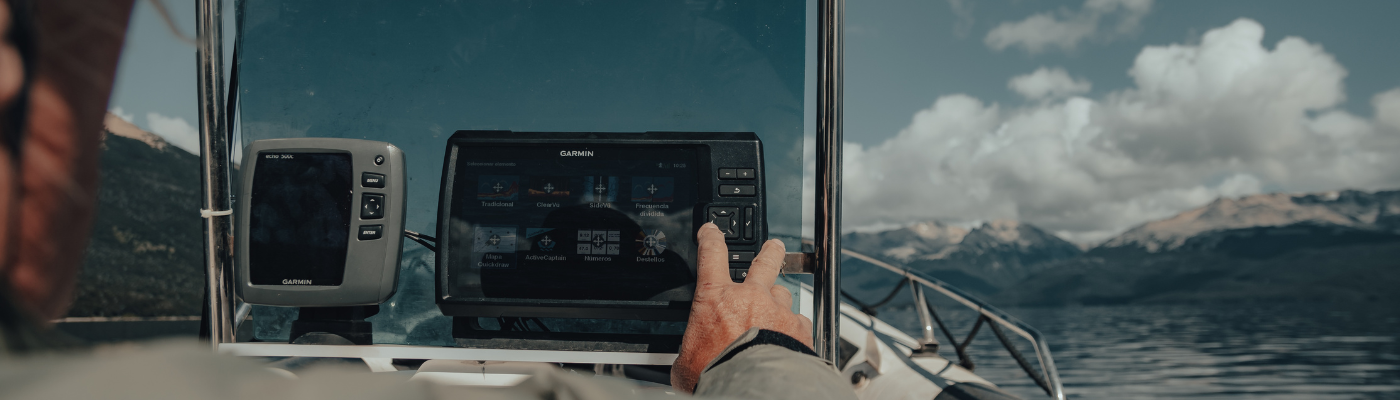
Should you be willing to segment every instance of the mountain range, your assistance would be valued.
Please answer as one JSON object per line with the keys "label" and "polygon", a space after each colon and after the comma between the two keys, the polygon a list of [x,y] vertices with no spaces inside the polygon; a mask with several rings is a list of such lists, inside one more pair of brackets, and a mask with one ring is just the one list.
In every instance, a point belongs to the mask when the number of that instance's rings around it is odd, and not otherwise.
{"label": "mountain range", "polygon": [[183,316],[200,315],[204,280],[202,227],[198,214],[200,199],[199,157],[170,145],[158,136],[143,130],[109,113],[106,117],[103,140],[98,205],[70,316]]}
{"label": "mountain range", "polygon": [[[1035,226],[1008,220],[996,220],[969,229],[933,221],[914,224],[903,228],[879,232],[846,234],[842,239],[842,246],[911,267],[977,293],[992,294],[1031,275],[1052,262],[1075,257],[1083,253],[1079,247]],[[866,266],[858,264],[845,269],[848,273]],[[848,283],[861,281],[859,276],[845,278]],[[882,279],[869,284],[882,287]],[[847,290],[864,291],[860,287]]]}
{"label": "mountain range", "polygon": [[[1000,220],[964,228],[931,220],[888,231],[851,233],[842,238],[845,247],[929,274],[998,305],[1027,305],[1287,301],[1400,301],[1400,244],[1400,191],[1346,191],[1306,194],[1266,194],[1221,199],[1166,219],[1145,223],[1086,250],[1030,223]],[[125,316],[198,315],[202,295],[203,275],[198,158],[113,115],[108,115],[104,137],[99,204],[71,316]],[[843,264],[843,289],[854,297],[870,303],[885,297],[902,277],[858,260],[848,258]]]}
{"label": "mountain range", "polygon": [[1154,253],[1201,246],[1214,247],[1211,240],[1201,241],[1205,237],[1218,237],[1217,233],[1264,228],[1279,228],[1293,225],[1324,226],[1368,232],[1383,232],[1400,233],[1400,191],[1370,193],[1352,190],[1311,194],[1259,194],[1236,199],[1220,198],[1202,207],[1178,214],[1174,217],[1137,226],[1099,246],[1106,249],[1119,248],[1134,248]]}
{"label": "mountain range", "polygon": [[[1351,190],[1308,194],[1263,194],[1234,198],[1223,198],[1169,218],[1142,224],[1085,251],[1033,225],[1011,221],[994,221],[969,230],[933,221],[882,232],[847,234],[842,243],[848,248],[918,270],[1000,304],[1019,305],[1295,301],[1398,301],[1396,285],[1400,285],[1400,191],[1369,192]],[[868,301],[878,299],[900,278],[851,258],[843,264],[843,287],[853,296]]]}

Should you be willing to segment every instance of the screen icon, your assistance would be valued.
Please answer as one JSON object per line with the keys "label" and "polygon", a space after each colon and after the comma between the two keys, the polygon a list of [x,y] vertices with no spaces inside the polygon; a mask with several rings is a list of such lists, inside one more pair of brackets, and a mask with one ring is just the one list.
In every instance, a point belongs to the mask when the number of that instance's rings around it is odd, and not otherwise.
{"label": "screen icon", "polygon": [[518,176],[481,175],[478,180],[478,187],[477,196],[478,200],[509,201],[517,200],[519,193]]}
{"label": "screen icon", "polygon": [[511,268],[515,267],[517,241],[516,232],[516,227],[478,227],[474,228],[473,243],[474,257],[477,261],[475,266],[482,269]]}
{"label": "screen icon", "polygon": [[529,251],[552,252],[558,248],[558,232],[551,228],[527,228],[526,233],[524,250]]}
{"label": "screen icon", "polygon": [[548,177],[531,177],[529,186],[526,191],[527,196],[532,200],[543,201],[554,201],[565,200],[569,198],[572,192],[569,185],[570,179],[565,177],[546,176]]}
{"label": "screen icon", "polygon": [[584,201],[593,202],[612,202],[616,201],[618,188],[618,177],[614,176],[589,176],[584,178]]}
{"label": "screen icon", "polygon": [[620,255],[620,231],[612,230],[579,230],[577,237],[578,242],[577,247],[577,253],[584,255]]}
{"label": "screen icon", "polygon": [[674,177],[633,177],[631,188],[631,201],[636,202],[673,202],[675,199],[674,194],[675,190]]}
{"label": "screen icon", "polygon": [[516,227],[476,227],[473,239],[474,245],[474,251],[481,253],[512,253],[516,251]]}
{"label": "screen icon", "polygon": [[657,230],[645,230],[639,232],[635,240],[639,245],[637,248],[640,255],[647,256],[654,256],[663,254],[668,246],[667,238],[664,232]]}

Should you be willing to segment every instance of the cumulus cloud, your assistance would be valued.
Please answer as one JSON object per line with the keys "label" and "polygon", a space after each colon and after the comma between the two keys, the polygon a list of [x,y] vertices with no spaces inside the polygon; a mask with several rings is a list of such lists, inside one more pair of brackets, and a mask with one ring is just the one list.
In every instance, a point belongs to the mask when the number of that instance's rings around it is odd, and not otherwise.
{"label": "cumulus cloud", "polygon": [[1072,78],[1063,68],[1051,68],[1041,67],[1029,74],[1013,77],[1008,83],[1009,88],[1026,98],[1032,100],[1037,100],[1053,98],[1059,98],[1086,93],[1092,89],[1092,83],[1086,80]]}
{"label": "cumulus cloud", "polygon": [[984,41],[990,48],[1000,51],[1013,46],[1019,47],[1031,54],[1040,53],[1053,48],[1069,51],[1075,50],[1081,42],[1091,39],[1109,41],[1138,32],[1142,20],[1150,11],[1153,0],[1087,0],[1079,10],[1063,8],[1055,12],[1043,12],[1015,22],[1003,22],[989,32]]}
{"label": "cumulus cloud", "polygon": [[111,109],[110,108],[109,113],[115,115],[129,123],[133,123],[135,115],[126,112],[120,107],[115,107]]}
{"label": "cumulus cloud", "polygon": [[158,113],[150,112],[146,116],[151,132],[160,136],[172,145],[194,154],[200,154],[199,145],[199,136],[196,128],[182,118],[178,117],[167,117]]}
{"label": "cumulus cloud", "polygon": [[1390,128],[1400,130],[1400,88],[1396,88],[1379,94],[1374,97],[1372,103],[1376,110],[1376,119]]}
{"label": "cumulus cloud", "polygon": [[1295,37],[1284,38],[1270,49],[1262,41],[1264,28],[1255,21],[1243,19],[1207,32],[1198,43],[1145,47],[1129,71],[1135,85],[1093,99],[1075,96],[1010,107],[959,94],[940,97],[930,108],[917,112],[909,126],[883,144],[868,146],[845,144],[844,222],[848,228],[937,218],[951,223],[1008,218],[1033,223],[1080,242],[1097,242],[1143,222],[1167,217],[1223,196],[1241,196],[1265,191],[1318,191],[1345,188],[1375,189],[1400,187],[1400,124],[1400,88],[1375,96],[1376,118],[1366,118],[1342,111],[1344,68],[1320,46]]}

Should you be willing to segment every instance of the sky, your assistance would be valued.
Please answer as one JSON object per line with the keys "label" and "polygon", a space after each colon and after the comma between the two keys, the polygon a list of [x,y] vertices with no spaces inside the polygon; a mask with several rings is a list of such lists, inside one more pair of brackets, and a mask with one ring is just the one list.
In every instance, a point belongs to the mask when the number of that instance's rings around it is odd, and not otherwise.
{"label": "sky", "polygon": [[[109,111],[148,131],[159,135],[178,148],[197,154],[199,144],[196,64],[196,49],[193,44],[182,41],[162,19],[149,0],[137,1],[132,14],[112,96],[109,102]],[[195,37],[195,1],[160,0],[166,5],[178,30],[187,38]],[[231,60],[233,24],[232,1],[224,1],[225,69]]]}
{"label": "sky", "polygon": [[1332,2],[1091,0],[1087,1],[873,1],[847,3],[844,226],[853,229],[882,229],[930,219],[969,225],[998,218],[1028,222],[1081,244],[1097,243],[1141,223],[1171,216],[1217,199],[1260,193],[1400,189],[1400,53],[1391,42],[1400,32],[1392,17],[1400,11],[1400,2]]}
{"label": "sky", "polygon": [[[999,218],[1029,222],[1080,244],[1094,244],[1139,224],[1198,207],[1222,196],[1360,189],[1400,189],[1400,57],[1392,42],[1400,33],[1400,1],[1347,2],[1272,0],[1209,1],[1091,0],[1084,1],[864,0],[846,4],[844,226],[848,229],[883,229],[931,219],[967,226]],[[194,49],[176,39],[144,0],[134,14],[111,105],[112,111],[190,151],[197,147]],[[193,2],[167,2],[185,34],[194,34]],[[232,34],[231,12],[226,12],[226,31]]]}

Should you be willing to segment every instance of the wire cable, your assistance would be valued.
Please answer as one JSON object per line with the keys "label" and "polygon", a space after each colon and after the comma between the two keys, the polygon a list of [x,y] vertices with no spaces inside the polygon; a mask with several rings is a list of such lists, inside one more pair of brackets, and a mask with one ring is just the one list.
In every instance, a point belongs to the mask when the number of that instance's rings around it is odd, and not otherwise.
{"label": "wire cable", "polygon": [[873,317],[877,315],[877,308],[883,306],[891,301],[906,285],[908,278],[906,277],[900,281],[890,293],[883,299],[873,304],[868,304],[861,301],[848,293],[844,289],[840,290],[840,294],[853,302],[860,308],[862,312],[867,314]]}
{"label": "wire cable", "polygon": [[418,243],[432,252],[437,253],[437,242],[436,238],[429,236],[410,230],[405,229],[403,232],[403,236]]}

